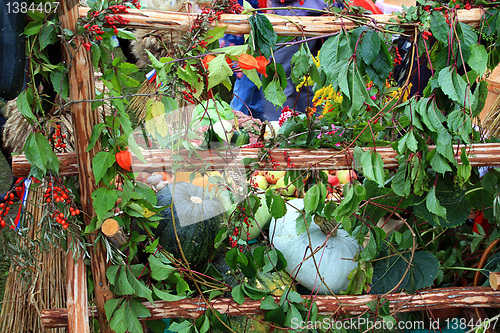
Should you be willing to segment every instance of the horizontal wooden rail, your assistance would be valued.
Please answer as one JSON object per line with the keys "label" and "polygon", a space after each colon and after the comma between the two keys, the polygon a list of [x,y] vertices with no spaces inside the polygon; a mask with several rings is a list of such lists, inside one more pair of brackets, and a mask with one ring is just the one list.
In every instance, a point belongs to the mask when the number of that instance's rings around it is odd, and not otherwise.
{"label": "horizontal wooden rail", "polygon": [[[383,298],[389,301],[391,313],[395,313],[441,309],[474,307],[479,308],[485,307],[492,308],[500,308],[500,291],[495,291],[488,287],[463,287],[461,288],[440,288],[424,290],[414,295],[403,293],[388,295]],[[339,314],[358,315],[370,309],[370,303],[379,300],[380,295],[363,295],[357,296],[345,295],[337,296],[317,296],[313,297],[317,304],[319,313],[327,316]],[[142,303],[151,311],[151,316],[140,320],[153,320],[171,318],[186,318],[193,319],[198,317],[204,313],[207,307],[200,299],[187,299],[173,302],[159,301],[152,303],[146,302]],[[253,316],[265,313],[265,311],[260,309],[260,301],[247,299],[241,306],[230,298],[213,299],[209,304],[222,313],[231,316],[242,316],[246,315]],[[67,326],[67,309],[50,309],[41,311],[41,321],[44,329]],[[91,308],[90,315],[95,315],[96,311]],[[279,297],[274,298],[279,302]]]}
{"label": "horizontal wooden rail", "polygon": [[[295,36],[319,36],[338,32],[343,27],[350,30],[358,25],[346,18],[337,18],[334,16],[290,16],[282,17],[274,15],[267,15],[275,30],[278,35]],[[125,26],[131,28],[160,29],[171,29],[181,31],[188,31],[197,14],[180,13],[175,12],[144,10],[129,9],[129,14],[120,14],[131,21]],[[248,15],[222,14],[220,20],[213,24],[213,26],[225,26],[227,34],[248,34],[250,31],[250,26],[248,22]],[[479,24],[483,12],[480,8],[476,8],[469,10],[458,10],[457,14],[459,21],[474,26]],[[397,15],[381,14],[378,15],[366,15],[366,23],[370,25],[382,27],[388,24],[393,24],[398,21]],[[85,7],[80,7],[80,17],[85,17],[89,9]],[[360,16],[353,16],[357,21],[361,20]]]}
{"label": "horizontal wooden rail", "polygon": [[[310,168],[327,170],[348,169],[352,167],[352,150],[343,151],[334,149],[313,149],[292,148],[288,149],[273,149],[270,154],[277,161],[276,170],[286,170],[293,169],[302,170]],[[198,157],[193,154],[189,157],[188,151],[182,151],[178,153],[185,161],[181,171],[191,171],[198,170],[203,166],[211,165],[205,170],[225,170],[231,167],[243,167],[244,159],[253,159],[257,161],[260,148],[234,148],[229,151],[203,150],[197,151]],[[143,155],[148,163],[144,164],[135,156],[132,160],[132,171],[139,172],[171,171],[173,160],[171,150],[143,150]],[[500,166],[500,142],[490,144],[475,144],[469,151],[469,158],[472,166],[486,166],[491,167]],[[78,174],[78,167],[76,161],[76,155],[72,153],[57,154],[61,163],[60,170],[60,176],[70,176]],[[12,166],[15,178],[28,176],[31,166],[24,155],[14,155]],[[394,169],[398,168],[397,153],[390,147],[377,147],[376,151],[380,153],[384,162],[384,169]],[[263,161],[259,161],[258,169],[273,169],[273,164]],[[285,159],[285,150],[294,166],[289,168]],[[458,146],[454,146],[459,163],[460,150]],[[253,166],[247,165],[248,169]]]}

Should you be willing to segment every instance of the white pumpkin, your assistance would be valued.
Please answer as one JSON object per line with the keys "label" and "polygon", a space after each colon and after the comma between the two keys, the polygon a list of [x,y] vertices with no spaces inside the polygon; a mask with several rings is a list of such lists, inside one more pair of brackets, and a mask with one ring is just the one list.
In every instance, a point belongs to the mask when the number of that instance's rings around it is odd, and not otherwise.
{"label": "white pumpkin", "polygon": [[[326,236],[314,222],[308,227],[311,240],[311,245],[306,231],[297,236],[296,227],[296,220],[300,213],[291,206],[301,209],[305,208],[303,199],[295,199],[288,202],[292,205],[287,207],[287,212],[284,217],[271,222],[269,232],[271,242],[284,256],[287,261],[286,271],[298,282],[305,287],[320,294],[329,294],[328,288],[335,294],[348,288],[348,274],[357,267],[357,263],[353,260],[359,248],[358,242],[343,229],[337,229],[337,236],[331,236],[326,243],[314,256],[319,269],[317,270],[311,255],[313,251],[325,243]],[[324,279],[324,284],[320,281],[320,276]],[[303,258],[310,257],[302,263]]]}

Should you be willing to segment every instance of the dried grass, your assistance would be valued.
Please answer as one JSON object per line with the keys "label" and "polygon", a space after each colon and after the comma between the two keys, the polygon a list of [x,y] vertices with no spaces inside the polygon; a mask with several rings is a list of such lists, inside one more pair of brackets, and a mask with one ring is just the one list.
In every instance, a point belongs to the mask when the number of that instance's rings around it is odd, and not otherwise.
{"label": "dried grass", "polygon": [[[65,328],[43,330],[41,325],[40,316],[42,309],[61,308],[66,308],[66,267],[65,252],[57,246],[50,246],[49,251],[38,251],[39,266],[32,268],[30,279],[23,279],[20,275],[20,270],[14,266],[10,267],[9,274],[5,286],[5,292],[0,315],[0,332],[18,333],[33,332],[42,332],[59,333],[66,332]],[[30,190],[25,210],[33,216],[30,238],[34,238],[38,223],[41,219],[43,213],[41,205],[43,197],[42,187]]]}

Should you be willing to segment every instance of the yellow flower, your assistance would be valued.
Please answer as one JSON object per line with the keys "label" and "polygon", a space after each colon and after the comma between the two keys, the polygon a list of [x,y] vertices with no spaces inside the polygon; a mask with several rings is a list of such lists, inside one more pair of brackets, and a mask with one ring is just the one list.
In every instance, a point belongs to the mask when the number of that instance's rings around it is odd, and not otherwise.
{"label": "yellow flower", "polygon": [[318,53],[316,57],[313,57],[313,61],[316,67],[319,68],[320,66],[320,62],[319,57],[320,51],[318,51]]}
{"label": "yellow flower", "polygon": [[304,86],[312,86],[314,85],[314,81],[310,78],[312,77],[307,76],[307,80],[306,77],[304,77],[302,78],[300,83],[296,86],[296,90],[297,92]]}

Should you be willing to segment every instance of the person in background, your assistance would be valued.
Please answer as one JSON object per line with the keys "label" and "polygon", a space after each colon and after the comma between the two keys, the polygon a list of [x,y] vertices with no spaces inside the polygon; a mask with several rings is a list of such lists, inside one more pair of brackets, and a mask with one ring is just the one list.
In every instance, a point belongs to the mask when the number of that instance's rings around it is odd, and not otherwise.
{"label": "person in background", "polygon": [[[233,97],[230,103],[231,108],[235,110],[239,111],[265,122],[267,119],[263,106],[264,96],[262,91],[241,71],[236,71],[235,75],[236,77],[233,90]],[[243,35],[232,35],[226,34],[219,42],[221,47],[236,45],[242,45],[245,41]],[[251,4],[253,8],[261,8],[266,6],[266,0],[246,0]],[[242,0],[238,0],[238,2],[241,6],[243,2]]]}
{"label": "person in background", "polygon": [[[275,51],[274,56],[275,61],[283,65],[287,78],[287,85],[284,91],[287,98],[283,106],[279,107],[274,106],[271,102],[264,100],[264,110],[269,121],[277,121],[281,114],[282,109],[287,106],[293,110],[300,112],[305,112],[307,106],[312,106],[312,99],[314,95],[312,87],[304,86],[300,92],[296,92],[296,87],[291,78],[291,60],[293,56],[299,49],[299,43],[294,45],[283,47]],[[323,9],[327,6],[323,0],[307,0],[303,1],[289,0],[271,0],[271,7],[301,7],[315,9]],[[281,16],[320,16],[321,12],[299,9],[290,10],[283,8],[284,9],[274,10],[274,13]],[[322,39],[314,39],[307,42],[313,56],[316,56],[322,44]]]}

